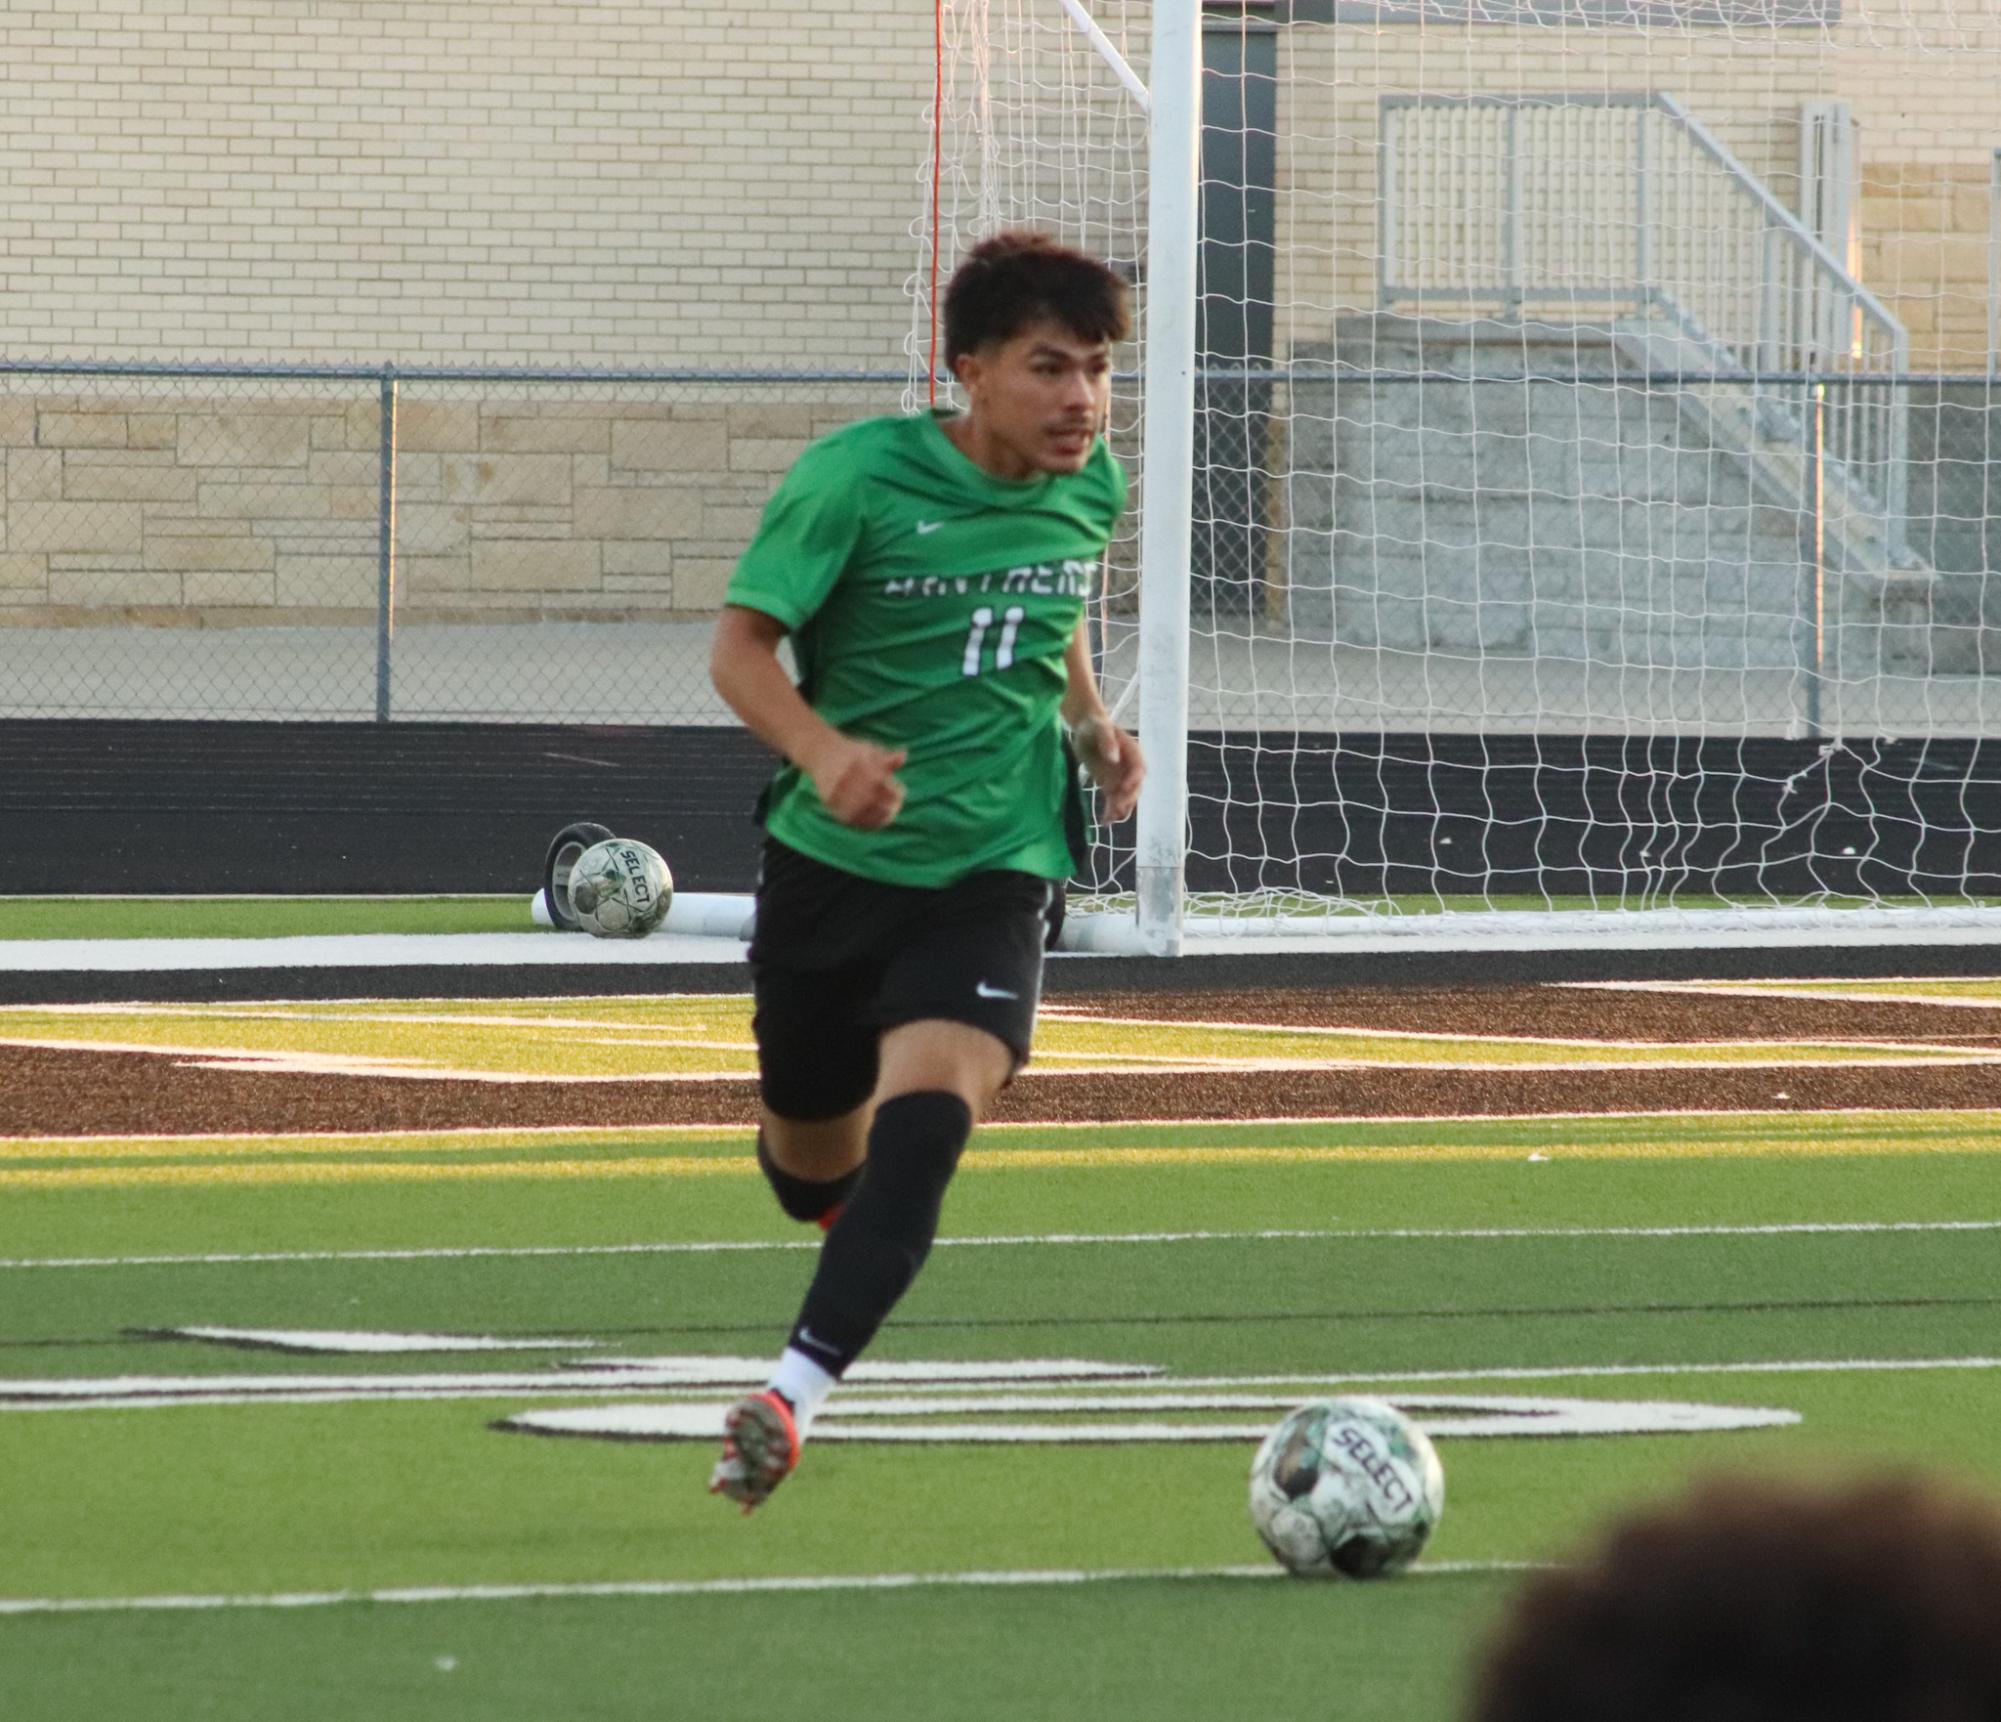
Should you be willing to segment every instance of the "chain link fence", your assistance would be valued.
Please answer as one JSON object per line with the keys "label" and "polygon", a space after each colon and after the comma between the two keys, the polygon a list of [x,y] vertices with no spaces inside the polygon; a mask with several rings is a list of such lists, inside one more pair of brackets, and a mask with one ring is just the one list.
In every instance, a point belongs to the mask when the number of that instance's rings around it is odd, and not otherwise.
{"label": "chain link fence", "polygon": [[[0,363],[0,717],[728,723],[705,673],[709,628],[733,565],[778,478],[812,437],[904,402],[903,372],[551,371]],[[1691,440],[1685,417],[1660,430],[1661,401],[1580,382],[1461,378],[1338,364],[1252,404],[1216,393],[1240,382],[1219,372],[1204,411],[1232,433],[1200,444],[1191,718],[1198,728],[1443,729],[1686,726],[1783,732],[1787,725],[1988,732],[1998,719],[1983,688],[2001,658],[2001,393],[1981,380],[1910,380],[1909,544],[1923,566],[1854,574],[1825,594],[1824,664],[1811,657],[1806,513],[1723,490],[1751,479]],[[1094,611],[1107,695],[1124,710],[1135,675],[1134,544],[1128,522]],[[1137,428],[1115,413],[1113,444],[1136,466]],[[1630,690],[1649,677],[1676,685],[1635,705]],[[1682,711],[1680,682],[1702,677],[1699,707]]]}
{"label": "chain link fence", "polygon": [[897,410],[906,381],[902,373],[543,372],[0,364],[0,452],[6,479],[0,522],[0,716],[532,721],[650,724],[728,722],[706,676],[708,631],[729,573],[778,477],[811,438],[865,415]]}
{"label": "chain link fence", "polygon": [[1935,384],[1914,389],[1911,410],[1912,473],[1909,504],[1911,547],[1938,573],[1934,641],[1939,662],[1962,673],[2001,674],[2001,375],[1986,383]]}

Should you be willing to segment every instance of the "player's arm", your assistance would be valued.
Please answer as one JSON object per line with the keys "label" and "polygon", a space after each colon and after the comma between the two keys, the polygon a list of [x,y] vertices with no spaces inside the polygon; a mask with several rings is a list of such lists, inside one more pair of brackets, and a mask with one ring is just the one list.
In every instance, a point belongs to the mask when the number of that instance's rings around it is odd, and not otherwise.
{"label": "player's arm", "polygon": [[776,618],[746,606],[726,605],[720,613],[712,645],[711,676],[717,691],[750,731],[807,775],[824,805],[840,822],[864,830],[887,826],[900,811],[905,790],[894,774],[905,763],[905,750],[886,750],[841,733],[818,715],[801,695],[776,654],[789,629]]}
{"label": "player's arm", "polygon": [[1076,754],[1104,796],[1106,818],[1114,822],[1125,819],[1134,810],[1146,768],[1138,742],[1112,719],[1099,692],[1090,653],[1088,617],[1081,618],[1065,652],[1067,683],[1060,711]]}

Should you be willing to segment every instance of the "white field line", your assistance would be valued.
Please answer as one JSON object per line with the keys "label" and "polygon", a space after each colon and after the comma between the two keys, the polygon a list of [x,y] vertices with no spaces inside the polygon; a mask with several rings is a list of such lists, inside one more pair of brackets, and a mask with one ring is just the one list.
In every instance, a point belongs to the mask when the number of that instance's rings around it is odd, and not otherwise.
{"label": "white field line", "polygon": [[[65,1136],[42,1134],[0,1136],[0,1149],[25,1146],[79,1147],[97,1143],[145,1142],[166,1144],[340,1142],[362,1147],[406,1141],[484,1138],[501,1145],[516,1136],[617,1137],[671,1132],[682,1135],[710,1137],[725,1133],[750,1143],[750,1126],[730,1123],[646,1122],[610,1124],[506,1125],[422,1127],[381,1130],[154,1132],[117,1131]],[[988,1124],[985,1131],[1023,1129],[1020,1125]]]}
{"label": "white field line", "polygon": [[[5,1383],[17,1393],[35,1388],[36,1396],[3,1406],[8,1415],[117,1410],[539,1399],[598,1400],[644,1398],[663,1404],[710,1399],[717,1389],[692,1381],[684,1369],[652,1374],[643,1358],[622,1369],[600,1355],[554,1372],[289,1377],[120,1378],[110,1383],[75,1380]],[[1644,1377],[1829,1375],[2001,1371],[2001,1356],[1960,1358],[1791,1360],[1625,1365],[1522,1366],[1467,1370],[1192,1378],[1171,1383],[1178,1393],[1210,1389],[1287,1388],[1304,1400],[1347,1387],[1459,1387],[1469,1383],[1620,1380]],[[907,1397],[964,1391],[963,1386],[907,1384],[896,1390]],[[879,1399],[881,1393],[860,1385],[852,1390],[858,1403]],[[1117,1379],[1092,1384],[1100,1395],[1120,1387]],[[1134,1383],[1140,1391],[1159,1392],[1158,1380]],[[1254,1441],[1263,1430],[1247,1428],[1241,1438]],[[755,1364],[742,1380],[755,1380],[763,1371]],[[1145,1439],[1176,1439],[1171,1430]]]}
{"label": "white field line", "polygon": [[[1047,1132],[1110,1132],[1119,1144],[1149,1131],[1176,1129],[1249,1129],[1272,1125],[1354,1126],[1394,1129],[1446,1124],[1504,1124],[1678,1121],[1698,1117],[1711,1125],[1735,1119],[1875,1120],[1906,1125],[1914,1117],[1992,1116],[1993,1107],[1931,1107],[1917,1108],[1741,1108],[1692,1114],[1684,1109],[1535,1112],[1531,1113],[1309,1114],[1262,1115],[1254,1122],[1195,1117],[1115,1121],[1089,1120],[997,1121],[980,1125],[981,1139]],[[364,1147],[379,1143],[434,1138],[488,1138],[498,1142],[521,1136],[616,1137],[665,1133],[704,1137],[724,1135],[747,1137],[748,1126],[727,1119],[710,1122],[642,1121],[614,1124],[502,1125],[334,1131],[103,1132],[78,1135],[0,1134],[0,1149],[28,1146],[80,1147],[99,1142],[187,1143],[340,1141]]]}
{"label": "white field line", "polygon": [[[1145,1569],[978,1571],[705,1579],[467,1585],[233,1595],[164,1595],[119,1597],[0,1599],[0,1616],[152,1611],[168,1612],[231,1609],[290,1609],[364,1603],[387,1605],[563,1599],[650,1598],[993,1587],[1036,1588],[1165,1581],[1266,1580],[1285,1577],[1275,1564]],[[1430,1577],[1541,1571],[1546,1563],[1506,1561],[1423,1562],[1409,1570],[1409,1576]]]}
{"label": "white field line", "polygon": [[[1305,1073],[1343,1071],[1412,1071],[1481,1074],[1741,1070],[1765,1072],[1972,1067],[2001,1063],[2001,1048],[1902,1049],[1881,1042],[1865,1050],[1878,1055],[1860,1059],[1735,1057],[1711,1059],[1525,1060],[1507,1062],[1346,1058],[1315,1059],[1196,1057],[1152,1060],[1088,1054],[1110,1060],[1075,1069],[1047,1069],[1048,1050],[1036,1052],[1038,1062],[1021,1070],[1018,1080],[1041,1082],[1116,1074]],[[229,1052],[210,1049],[199,1056],[182,1056],[180,1061],[193,1067],[360,1075],[506,1084],[546,1082],[573,1085],[755,1081],[753,1071],[724,1069],[696,1072],[579,1073],[575,1072],[521,1073],[438,1067],[401,1069],[358,1057],[345,1065],[336,1055]],[[15,1042],[60,1050],[87,1050],[93,1043]],[[159,1053],[168,1050],[137,1045],[100,1049]]]}
{"label": "white field line", "polygon": [[[226,1006],[170,1005],[141,1001],[54,1002],[0,1005],[0,1015],[11,1013],[121,1014],[139,1010],[181,1010],[286,1008],[302,1011],[360,1006],[379,1006],[391,1011],[400,1006],[435,1006],[441,1009],[465,1009],[465,997],[400,998],[383,995],[335,999],[304,997],[230,1001]],[[718,1004],[728,1001],[751,1001],[751,992],[731,993],[650,991],[629,993],[539,994],[532,1001],[535,1006],[681,1002]],[[496,1008],[522,1000],[494,999]]]}
{"label": "white field line", "polygon": [[[1903,1046],[1895,1043],[1786,1043],[1699,1043],[1707,1046],[1742,1045],[1742,1055],[1728,1058],[1608,1059],[1582,1061],[1524,1060],[1497,1064],[1485,1061],[1401,1060],[1394,1057],[1305,1059],[1218,1056],[1100,1063],[1077,1069],[1051,1070],[1030,1065],[1022,1074],[1025,1080],[1044,1082],[1112,1074],[1207,1074],[1216,1072],[1297,1073],[1360,1070],[1410,1070],[1486,1074],[1712,1070],[1811,1071],[1850,1067],[1850,1060],[1756,1057],[1763,1045],[1812,1046],[1816,1049],[1871,1054],[1853,1062],[1854,1069],[1897,1069],[1980,1066],[2001,1062],[2001,1048]],[[287,1074],[316,1074],[515,1085],[538,1083],[585,1085],[754,1081],[754,1071],[598,1073],[493,1071],[430,1065],[388,1056],[0,1035],[0,1044],[39,1049],[157,1055],[196,1068]],[[1582,1042],[1574,1044],[1623,1048],[1612,1042]]]}
{"label": "white field line", "polygon": [[[304,897],[297,893],[257,892],[217,892],[170,894],[154,892],[69,894],[0,892],[0,903],[37,903],[71,905],[98,902],[144,902],[165,904],[250,902],[323,903],[337,899]],[[434,893],[340,893],[337,901],[434,902],[440,900]],[[519,900],[518,892],[498,893],[447,893],[444,900],[466,903],[512,904]]]}
{"label": "white field line", "polygon": [[[219,1011],[150,1005],[124,1008],[130,1016],[224,1023],[259,1021],[308,1028],[330,1025],[429,1026],[570,1031],[569,1045],[753,1054],[757,1043],[692,1036],[686,1031],[703,1025],[667,1025],[553,1017],[489,1017],[467,1014],[301,1013],[274,1011]],[[335,1054],[223,1045],[195,1048],[170,1043],[0,1036],[0,1044],[52,1049],[152,1053],[205,1060],[203,1067],[251,1065],[271,1070],[388,1075],[405,1073],[382,1066],[410,1066],[408,1074],[463,1080],[517,1081],[522,1080],[593,1081],[713,1080],[745,1077],[744,1071],[618,1075],[554,1073],[546,1075],[465,1071],[387,1055]],[[1220,1055],[1186,1055],[1063,1051],[1044,1047],[1035,1052],[1039,1060],[1095,1061],[1093,1070],[1140,1068],[1261,1068],[1264,1061]],[[1278,1068],[1312,1068],[1287,1064]]]}
{"label": "white field line", "polygon": [[1488,1368],[1459,1371],[1419,1371],[1176,1378],[1175,1386],[1183,1389],[1277,1387],[1323,1388],[1328,1386],[1446,1384],[1481,1381],[1541,1381],[1713,1375],[1858,1374],[1942,1371],[2001,1371],[2001,1356],[1971,1356],[1954,1358],[1781,1360],[1631,1365],[1580,1365]]}
{"label": "white field line", "polygon": [[[1803,1037],[1770,1042],[1721,1039],[1666,1041],[1656,1038],[1534,1036],[1387,1028],[1376,1026],[1285,1025],[1266,1022],[1108,1016],[1044,1004],[1040,1016],[1054,1022],[1152,1029],[1164,1032],[1204,1031],[1302,1039],[1384,1040],[1426,1043],[1652,1051],[1686,1047],[1721,1049],[1777,1045],[1843,1052],[1883,1051],[1962,1056],[1983,1050],[1919,1042]],[[664,1036],[705,1026],[459,1011],[409,1012],[356,1010],[350,1004],[298,1005],[280,1009],[243,1006],[91,1003],[0,1007],[0,1016],[53,1012],[217,1021],[272,1021],[308,1025],[331,1023],[561,1029],[629,1035]],[[754,1052],[756,1043],[664,1038],[606,1041],[608,1045],[654,1045]],[[1722,991],[1703,983],[1619,983],[1560,984],[1698,993]],[[1042,1051],[1036,1056],[1076,1058],[1107,1056],[1126,1061],[1169,1062],[1167,1056]],[[1760,990],[1725,996],[1832,998],[1834,994]],[[0,1044],[101,1045],[113,1050],[147,1050],[145,1044],[0,1041]],[[1210,1054],[1203,1061],[1261,1063]],[[1281,1064],[1274,1068],[1312,1068],[1318,1060],[1303,1065]],[[1855,994],[1853,1000],[1866,1003],[1876,995]],[[664,998],[689,999],[704,995],[660,995]]]}
{"label": "white field line", "polygon": [[533,1016],[512,1013],[434,1012],[397,1012],[386,1010],[357,1010],[334,1002],[319,1010],[308,1006],[210,1006],[148,1003],[92,1005],[53,1004],[0,1007],[0,1022],[8,1016],[48,1013],[76,1016],[119,1016],[228,1023],[259,1021],[301,1026],[351,1024],[555,1029],[657,1033],[673,1030],[703,1030],[704,1023],[623,1022],[612,1018]]}
{"label": "white field line", "polygon": [[592,1025],[593,1032],[576,1036],[571,1044],[604,1046],[636,1049],[659,1048],[702,1050],[721,1052],[755,1053],[757,1049],[756,1041],[732,1041],[676,1036],[654,1031],[615,1034],[594,1032],[597,1028],[623,1029],[624,1025]]}
{"label": "white field line", "polygon": [[[1844,982],[1812,983],[1621,981],[1564,982],[1555,984],[1573,989],[1685,994],[1755,1000],[1769,998],[1856,1003],[1889,1003],[1934,1006],[1950,1009],[2001,1010],[2001,996],[1986,998],[1942,995],[1919,992],[1901,993],[1854,988],[1852,977]],[[1919,977],[1885,978],[1886,987],[1926,985]]]}
{"label": "white field line", "polygon": [[[328,1025],[445,1026],[505,1030],[565,1030],[576,1034],[575,1044],[641,1048],[665,1048],[755,1053],[755,1041],[724,1041],[692,1035],[706,1025],[549,1016],[488,1015],[460,1012],[397,1013],[385,1011],[358,1011],[332,1006],[324,1010],[232,1008],[148,1004],[117,1006],[0,1007],[0,1022],[8,1013],[29,1014],[42,1010],[221,1023],[274,1022],[303,1028]],[[1076,1060],[1109,1057],[1122,1064],[1183,1063],[1171,1055],[1107,1054],[1054,1051],[1044,1048],[1036,1056]],[[116,1051],[181,1050],[163,1045],[66,1040],[36,1041],[0,1039],[0,1044],[33,1044],[69,1049],[88,1045]],[[230,1058],[267,1056],[269,1049],[209,1048],[211,1056]]]}
{"label": "white field line", "polygon": [[488,1071],[430,1064],[420,1059],[373,1055],[40,1037],[0,1036],[0,1045],[35,1049],[156,1055],[189,1068],[276,1074],[302,1074],[509,1084],[547,1083],[578,1086],[618,1083],[695,1083],[755,1080],[755,1071],[601,1073]]}
{"label": "white field line", "polygon": [[[723,1041],[687,1033],[705,1025],[646,1024],[559,1018],[487,1017],[472,1015],[407,1015],[344,1013],[309,1014],[274,1011],[220,1011],[142,1006],[119,1013],[140,1018],[160,1018],[217,1023],[273,1022],[304,1030],[332,1025],[429,1026],[572,1031],[572,1044],[746,1052],[756,1052],[755,1041]],[[0,1037],[0,1043],[70,1049],[97,1047],[103,1050],[181,1052],[190,1050],[167,1043]],[[210,1056],[233,1059],[290,1056],[285,1050],[218,1045],[202,1049]],[[306,1057],[364,1056],[301,1054]]]}
{"label": "white field line", "polygon": [[0,1045],[35,1049],[150,1054],[183,1060],[293,1068],[331,1071],[345,1066],[392,1067],[422,1066],[423,1059],[393,1055],[326,1054],[176,1043],[39,1036],[0,1035]]}
{"label": "white field line", "polygon": [[[1020,1234],[937,1238],[934,1248],[1012,1248],[1288,1241],[1652,1239],[1988,1232],[2001,1231],[2001,1219],[1989,1220],[1809,1222],[1666,1227],[1536,1228],[1351,1228],[1156,1231],[1150,1232]],[[0,1259],[0,1270],[201,1266],[354,1261],[396,1261],[687,1255],[819,1251],[823,1240],[670,1241],[593,1245],[489,1246]]]}

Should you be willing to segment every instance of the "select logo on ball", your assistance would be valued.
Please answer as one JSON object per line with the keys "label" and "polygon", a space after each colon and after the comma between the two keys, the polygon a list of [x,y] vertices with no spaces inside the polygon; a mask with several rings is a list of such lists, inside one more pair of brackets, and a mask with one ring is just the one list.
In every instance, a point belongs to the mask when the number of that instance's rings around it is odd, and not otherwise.
{"label": "select logo on ball", "polygon": [[674,893],[671,875],[663,858],[647,844],[629,839],[610,839],[591,846],[576,859],[568,880],[569,904],[579,926],[597,937],[642,937],[656,929],[665,919]]}
{"label": "select logo on ball", "polygon": [[1253,1461],[1250,1476],[1250,1510],[1254,1526],[1276,1560],[1298,1576],[1372,1578],[1397,1572],[1413,1562],[1435,1528],[1444,1507],[1444,1474],[1429,1439],[1406,1414],[1381,1400],[1338,1396],[1299,1406],[1270,1431]]}

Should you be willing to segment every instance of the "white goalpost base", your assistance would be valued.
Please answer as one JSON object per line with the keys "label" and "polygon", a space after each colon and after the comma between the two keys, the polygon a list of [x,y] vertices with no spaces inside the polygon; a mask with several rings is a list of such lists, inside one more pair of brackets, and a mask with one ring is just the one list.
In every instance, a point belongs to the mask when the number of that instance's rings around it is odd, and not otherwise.
{"label": "white goalpost base", "polygon": [[[1355,913],[1234,915],[1197,911],[1182,921],[1177,956],[1315,952],[1352,955],[1401,953],[1616,952],[1873,947],[2001,946],[2001,907],[1799,909],[1447,911],[1422,914]],[[755,925],[754,900],[745,894],[678,892],[657,940],[631,941],[674,961],[697,939],[710,959],[717,939],[748,943]],[[1056,948],[1063,955],[1160,956],[1133,912],[1098,908],[1070,914]],[[539,891],[530,900],[530,916],[537,927],[553,926]]]}
{"label": "white goalpost base", "polygon": [[[1943,946],[2001,946],[2001,909],[1962,908],[1940,910],[1787,908],[1771,910],[1440,911],[1433,913],[1228,916],[1192,914],[1183,921],[1182,955],[1321,953],[1331,956],[1403,953],[1614,952],[1821,949],[1831,947],[1919,948]],[[1132,914],[1079,913],[1067,919],[1059,950],[1082,954],[1131,956],[1154,954]]]}

